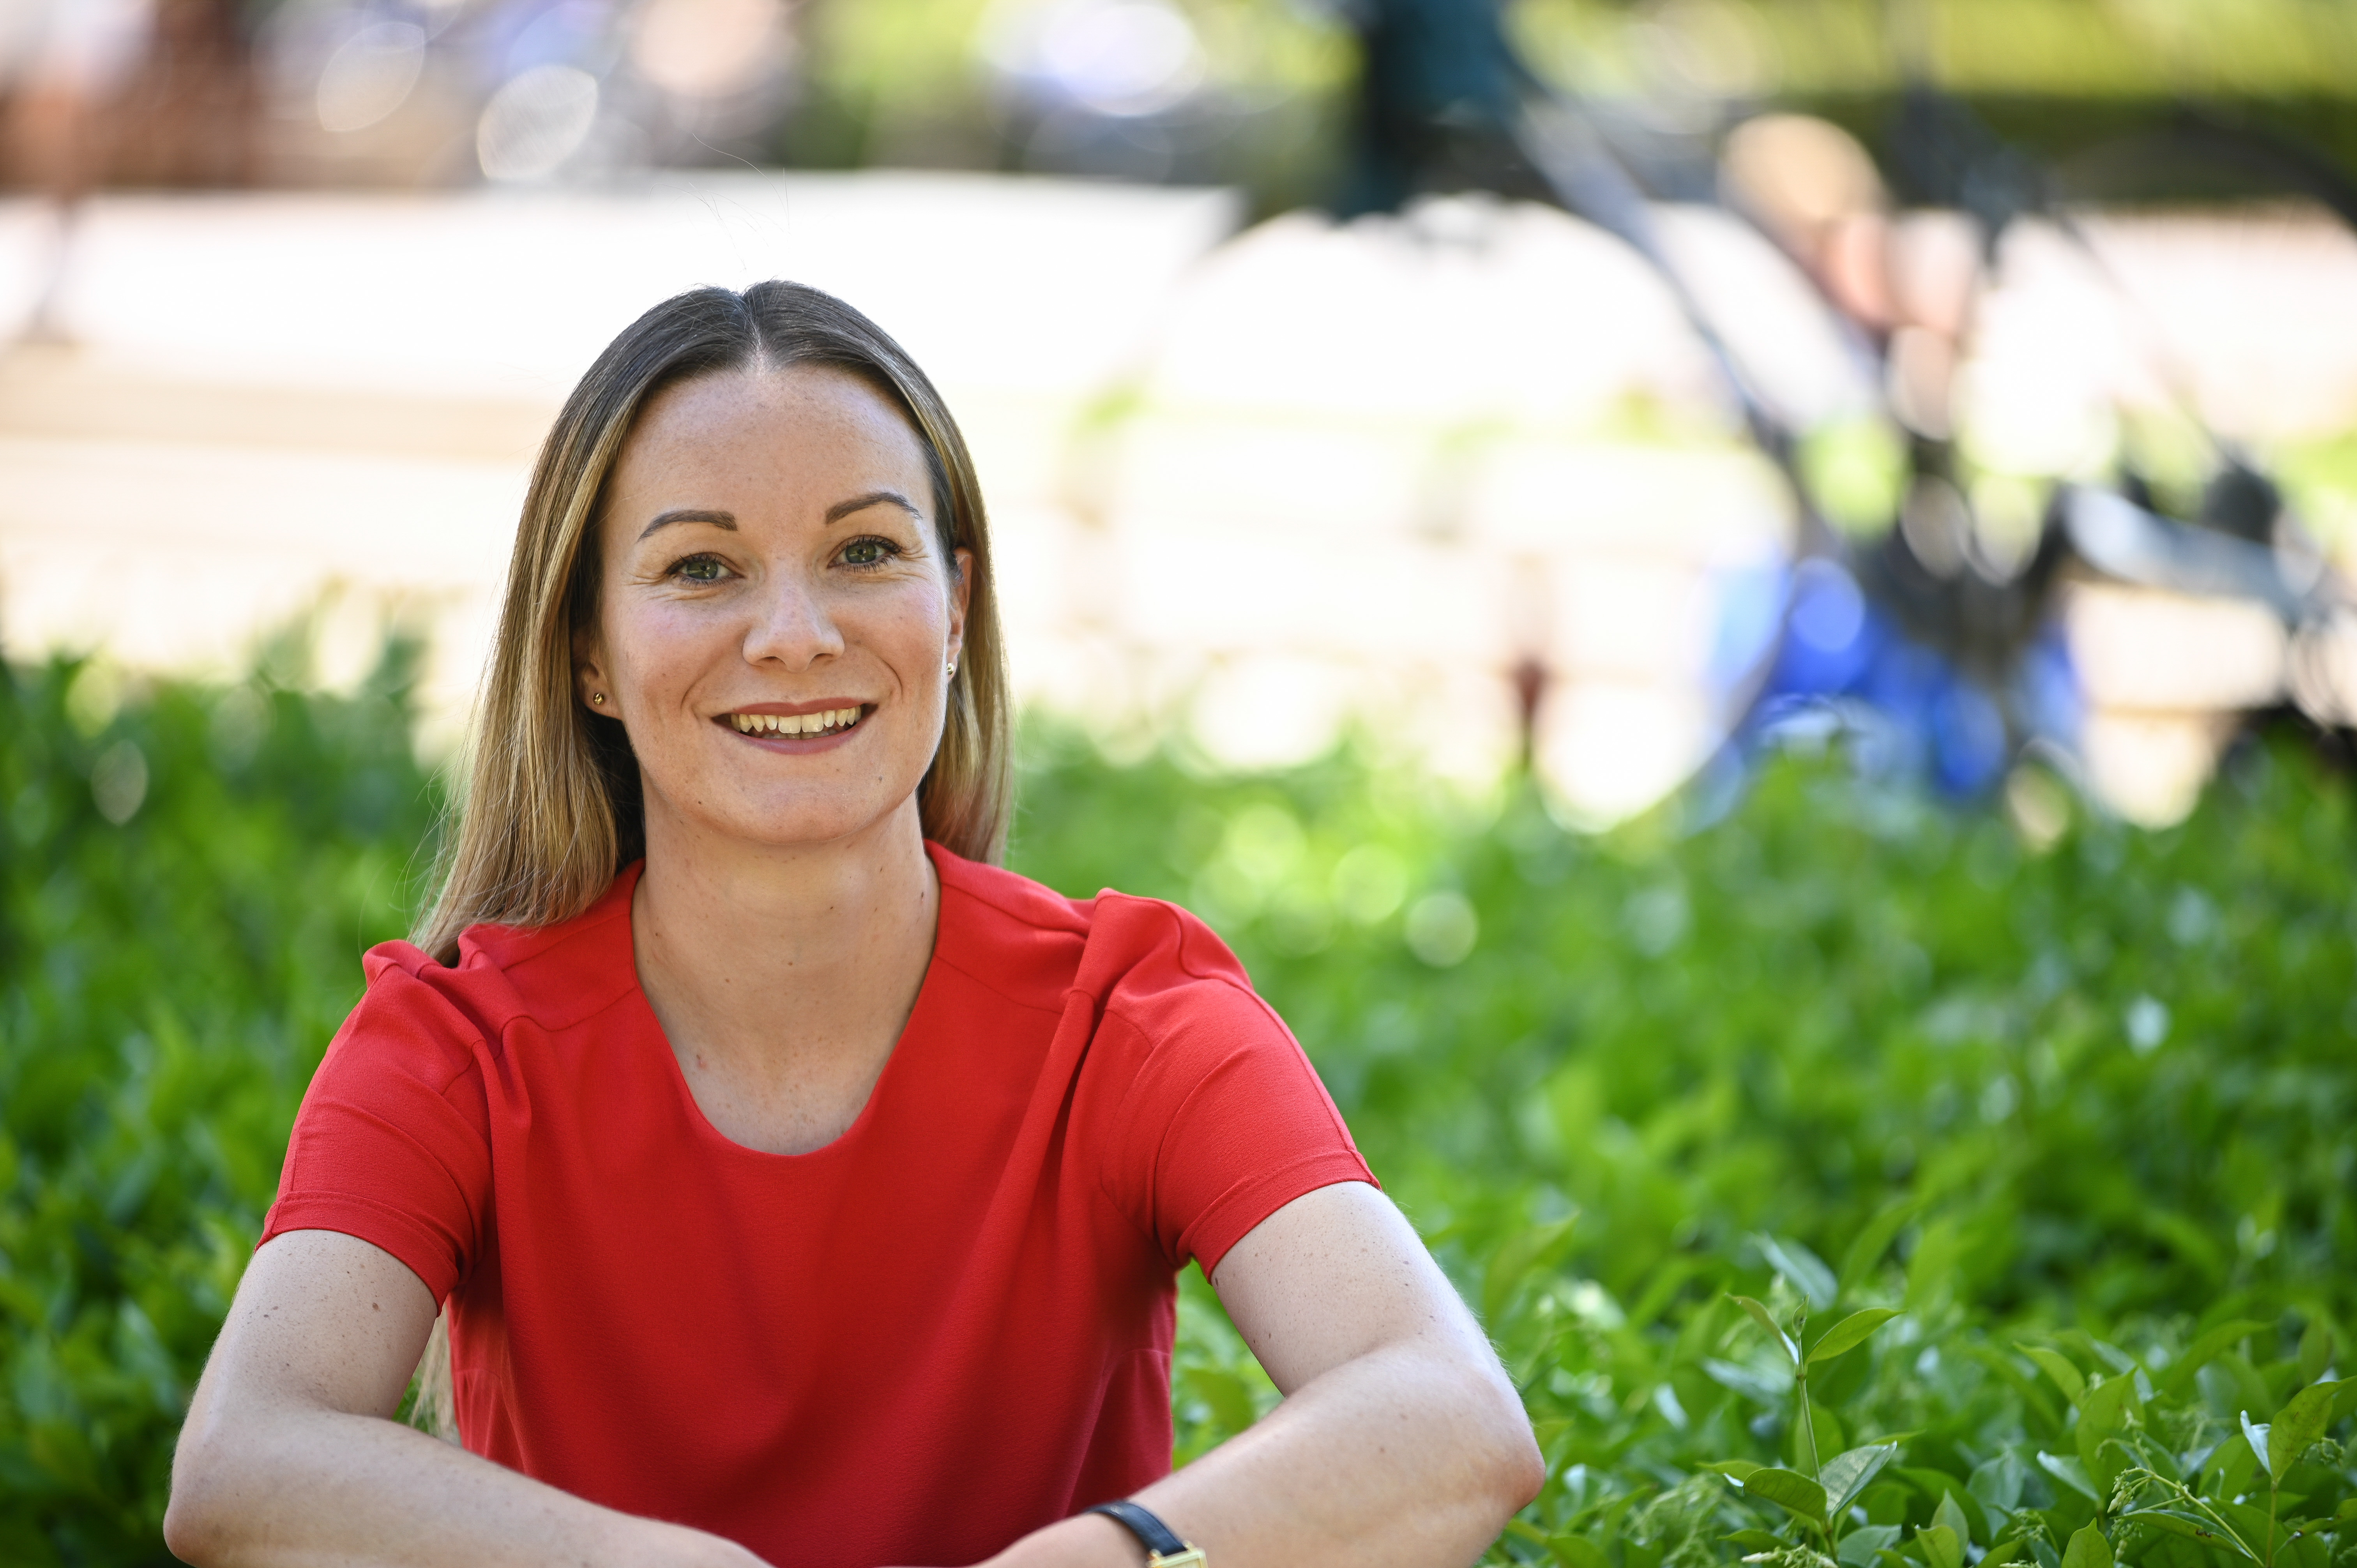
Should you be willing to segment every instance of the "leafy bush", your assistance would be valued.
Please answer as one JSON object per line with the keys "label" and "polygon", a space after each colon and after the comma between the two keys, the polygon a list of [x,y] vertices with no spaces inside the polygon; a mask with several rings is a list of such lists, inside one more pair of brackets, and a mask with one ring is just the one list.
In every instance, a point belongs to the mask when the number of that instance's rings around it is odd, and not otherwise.
{"label": "leafy bush", "polygon": [[[2253,752],[2190,822],[2158,835],[2088,821],[2044,855],[2025,849],[2000,818],[1953,814],[1862,785],[1825,762],[1776,766],[1727,821],[1682,834],[1675,811],[1601,840],[1563,833],[1528,797],[1474,812],[1339,758],[1281,780],[1193,779],[1166,760],[1110,776],[1069,741],[1039,748],[1017,860],[1059,886],[1161,892],[1210,910],[1308,1047],[1373,1164],[1479,1307],[1540,1424],[1551,1480],[1495,1555],[1598,1568],[1732,1561],[1955,1568],[1967,1558],[2062,1568],[2350,1560],[2357,1510],[2344,1458],[2324,1434],[2357,1401],[2331,1377],[2357,1289],[2357,994],[2349,983],[2357,921],[2346,878],[2357,827],[2347,791],[2293,757]],[[1273,1397],[1198,1283],[1177,1379],[1185,1453],[1215,1442]],[[1821,1358],[1797,1395],[1792,1346]]]}
{"label": "leafy bush", "polygon": [[[2348,794],[2292,758],[2255,753],[2185,827],[2151,836],[2090,821],[2039,855],[2003,824],[1869,790],[1824,759],[1777,766],[1723,822],[1682,828],[1677,809],[1601,839],[1564,832],[1523,795],[1474,804],[1349,753],[1276,779],[1199,778],[1168,756],[1114,768],[1067,733],[1030,735],[1016,865],[1071,892],[1109,885],[1186,900],[1225,931],[1313,1054],[1372,1162],[1486,1319],[1540,1426],[1551,1479],[1492,1556],[1592,1568],[1692,1568],[1753,1556],[1784,1568],[1959,1568],[1965,1562],[2204,1568],[2214,1559],[2329,1568],[2350,1558],[2349,1388],[2334,1388],[2357,1282],[2357,1100]],[[436,793],[409,756],[401,650],[355,697],[303,695],[287,680],[111,691],[106,672],[65,662],[16,671],[0,702],[0,1561],[152,1563],[178,1416],[266,1206],[300,1087],[359,987],[358,950],[400,930],[419,887]],[[1275,1398],[1199,1278],[1188,1279],[1176,1382],[1182,1458],[1248,1423]],[[1788,1343],[1816,1358],[1799,1400]]]}
{"label": "leafy bush", "polygon": [[20,1565],[169,1563],[159,1536],[170,1453],[188,1396],[261,1227],[302,1087],[360,989],[356,953],[402,931],[436,800],[410,750],[406,651],[399,648],[359,693],[344,700],[305,695],[264,678],[226,689],[169,683],[126,692],[106,668],[59,661],[0,679],[0,1562]]}

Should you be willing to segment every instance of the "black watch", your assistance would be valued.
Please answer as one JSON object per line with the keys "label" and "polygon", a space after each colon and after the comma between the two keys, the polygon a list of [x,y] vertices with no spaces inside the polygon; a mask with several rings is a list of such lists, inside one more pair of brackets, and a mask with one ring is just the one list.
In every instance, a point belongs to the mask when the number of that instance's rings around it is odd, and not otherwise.
{"label": "black watch", "polygon": [[1207,1560],[1203,1552],[1182,1540],[1151,1511],[1133,1501],[1120,1500],[1093,1506],[1083,1512],[1103,1514],[1124,1526],[1140,1541],[1148,1553],[1148,1568],[1206,1568]]}

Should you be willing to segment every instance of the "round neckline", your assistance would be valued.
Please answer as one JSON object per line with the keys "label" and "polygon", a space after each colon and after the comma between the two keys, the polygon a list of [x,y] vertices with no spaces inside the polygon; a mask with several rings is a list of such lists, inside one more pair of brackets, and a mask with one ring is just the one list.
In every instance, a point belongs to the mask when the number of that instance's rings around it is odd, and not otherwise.
{"label": "round neckline", "polygon": [[645,863],[638,860],[619,875],[609,896],[619,901],[622,955],[629,979],[628,993],[695,1136],[747,1159],[803,1168],[853,1148],[880,1114],[879,1109],[895,1080],[934,992],[948,933],[948,878],[942,875],[936,845],[929,839],[923,846],[935,872],[939,898],[933,943],[915,1001],[858,1112],[841,1133],[826,1143],[799,1153],[775,1153],[737,1142],[711,1122],[686,1079],[676,1053],[638,977],[631,900]]}

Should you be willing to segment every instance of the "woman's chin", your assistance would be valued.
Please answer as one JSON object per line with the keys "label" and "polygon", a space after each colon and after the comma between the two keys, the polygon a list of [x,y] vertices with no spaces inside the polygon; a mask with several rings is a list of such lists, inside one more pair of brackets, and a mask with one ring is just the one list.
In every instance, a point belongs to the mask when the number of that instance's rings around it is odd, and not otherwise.
{"label": "woman's chin", "polygon": [[902,802],[856,801],[823,802],[809,800],[809,791],[800,791],[798,799],[752,800],[728,811],[682,813],[675,834],[660,832],[652,810],[648,822],[650,849],[672,843],[698,854],[734,846],[749,854],[821,850],[851,844],[888,831]]}

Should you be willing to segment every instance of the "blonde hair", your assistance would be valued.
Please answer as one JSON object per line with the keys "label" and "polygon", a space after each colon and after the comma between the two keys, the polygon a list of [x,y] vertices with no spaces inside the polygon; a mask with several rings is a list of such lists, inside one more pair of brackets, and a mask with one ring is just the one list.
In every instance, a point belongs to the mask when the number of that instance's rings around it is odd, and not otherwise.
{"label": "blonde hair", "polygon": [[436,899],[419,920],[412,940],[444,964],[455,962],[459,935],[475,923],[547,926],[583,913],[644,846],[638,765],[619,724],[587,714],[576,698],[573,634],[596,616],[600,569],[597,523],[602,489],[639,413],[660,391],[695,378],[738,370],[825,366],[861,377],[902,407],[925,449],[942,556],[970,551],[972,576],[962,652],[951,682],[942,739],[917,793],[924,834],[967,859],[996,861],[1011,811],[1010,703],[982,496],[971,458],[948,408],[928,378],[891,338],[844,301],[805,285],[772,280],[738,293],[713,286],[676,295],[642,315],[602,352],[569,396],[538,456],[519,526],[497,638],[473,729],[467,789],[446,834]]}
{"label": "blonde hair", "polygon": [[[859,376],[902,407],[925,449],[940,547],[954,571],[955,550],[970,552],[970,586],[962,652],[951,681],[942,738],[917,792],[924,834],[965,858],[995,862],[1002,852],[1012,803],[1010,698],[983,501],[972,460],[949,409],[925,374],[893,339],[849,305],[807,285],[770,280],[740,293],[715,287],[685,292],[650,309],[607,347],[568,397],[538,456],[519,525],[496,641],[473,728],[467,791],[453,811],[437,871],[438,893],[413,932],[413,942],[444,964],[456,962],[459,935],[473,924],[548,926],[581,914],[644,849],[638,768],[621,725],[586,714],[575,696],[574,633],[596,616],[601,567],[597,528],[602,491],[639,413],[662,390],[698,377],[743,370],[820,365]],[[436,1324],[415,1377],[411,1421],[449,1440],[457,1440],[447,1306]]]}

